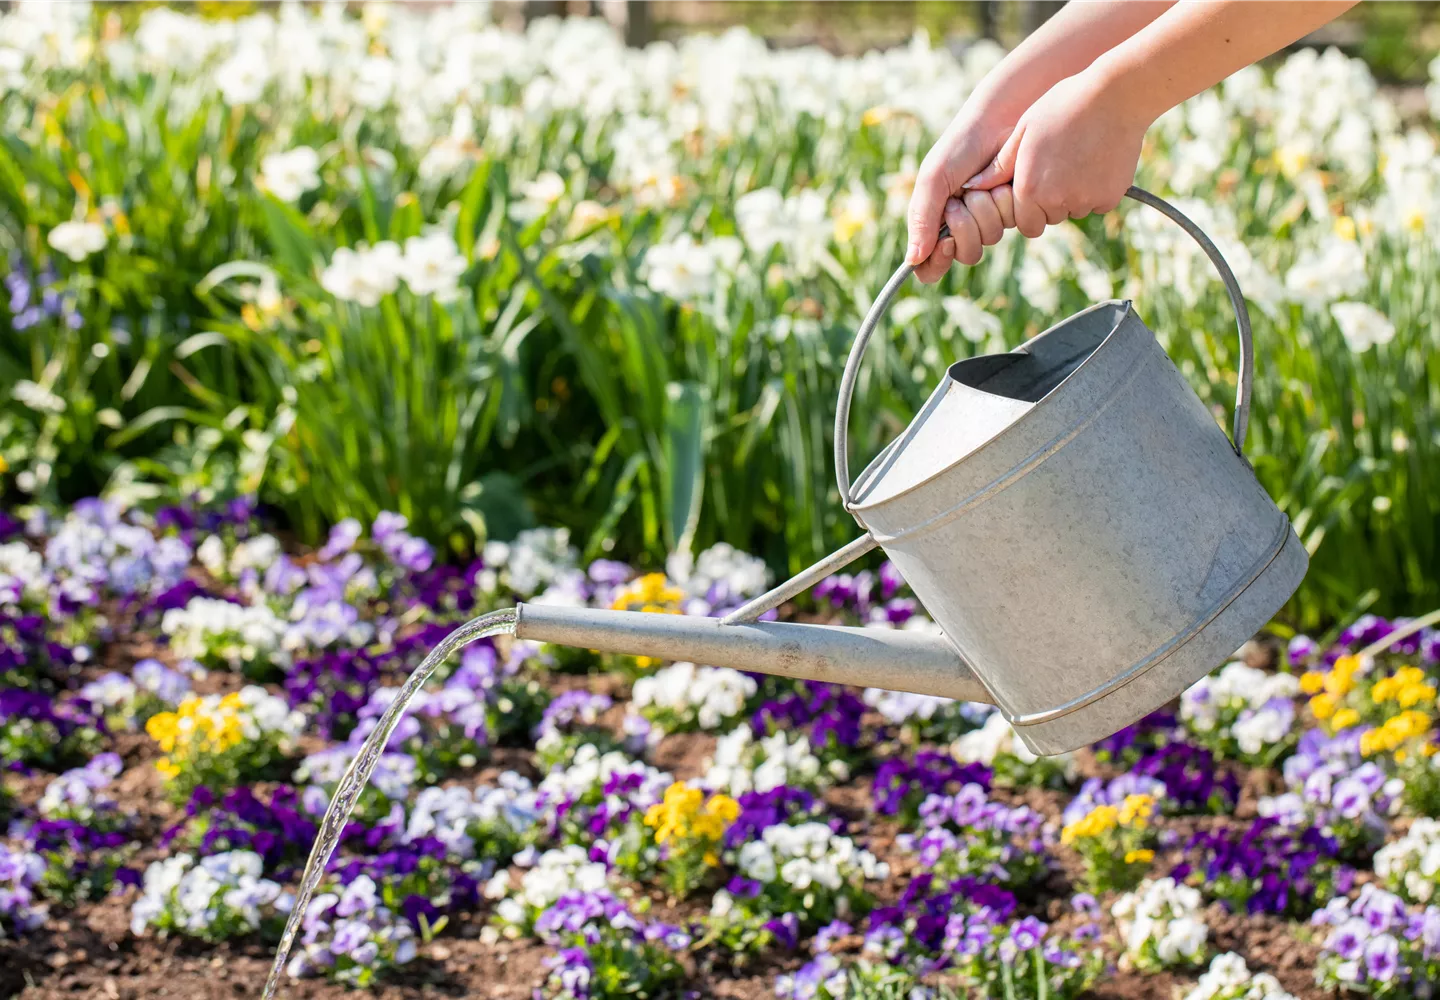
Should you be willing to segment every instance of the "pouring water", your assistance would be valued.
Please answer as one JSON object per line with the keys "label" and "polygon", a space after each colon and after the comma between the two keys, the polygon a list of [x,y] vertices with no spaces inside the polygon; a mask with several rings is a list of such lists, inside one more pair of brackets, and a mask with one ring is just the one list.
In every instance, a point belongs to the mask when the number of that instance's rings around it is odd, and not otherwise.
{"label": "pouring water", "polygon": [[309,857],[269,975],[262,994],[262,1000],[273,1000],[283,971],[306,911],[358,800],[406,709],[431,675],[454,651],[475,640],[499,634],[514,633],[516,609],[504,609],[477,617],[456,628],[431,651],[411,675],[349,764],[324,815],[315,844]]}

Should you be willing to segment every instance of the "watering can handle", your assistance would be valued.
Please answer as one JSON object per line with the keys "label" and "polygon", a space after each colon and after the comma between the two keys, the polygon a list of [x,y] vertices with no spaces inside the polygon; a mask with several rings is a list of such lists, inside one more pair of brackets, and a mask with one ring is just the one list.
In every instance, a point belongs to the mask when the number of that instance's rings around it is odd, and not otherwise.
{"label": "watering can handle", "polygon": [[[1172,220],[1196,241],[1217,269],[1236,314],[1241,352],[1238,385],[1231,439],[1235,452],[1243,458],[1243,448],[1248,427],[1254,364],[1251,324],[1246,302],[1232,271],[1211,239],[1190,219],[1168,202],[1133,185],[1125,196],[1154,208]],[[861,361],[869,341],[891,301],[914,270],[909,264],[900,267],[886,283],[859,328],[845,367],[840,386],[834,433],[834,448],[837,483],[842,500],[848,507],[851,501],[851,483],[848,465],[848,420],[852,397]],[[941,238],[948,234],[948,230],[942,227]]]}

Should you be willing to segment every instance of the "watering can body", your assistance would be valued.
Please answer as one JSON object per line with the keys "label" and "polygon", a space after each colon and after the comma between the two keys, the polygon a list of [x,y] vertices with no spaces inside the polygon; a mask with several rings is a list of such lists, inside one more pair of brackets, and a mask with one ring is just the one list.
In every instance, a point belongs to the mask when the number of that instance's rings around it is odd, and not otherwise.
{"label": "watering can body", "polygon": [[[842,382],[836,425],[836,471],[840,494],[865,535],[722,620],[526,606],[519,608],[516,635],[567,644],[995,703],[1033,753],[1058,754],[1104,738],[1164,704],[1223,661],[1282,608],[1304,577],[1309,558],[1286,518],[1261,487],[1243,453],[1253,361],[1245,302],[1217,249],[1188,219],[1155,197],[1132,188],[1130,195],[1164,212],[1194,236],[1221,272],[1240,323],[1241,367],[1233,436],[1228,438],[1128,302],[1102,302],[1060,323],[1013,351],[956,362],[908,428],[850,483],[846,437],[850,398],[867,341],[910,269],[902,268],[881,293],[857,336]],[[877,545],[894,562],[944,635],[767,623],[757,617]]]}
{"label": "watering can body", "polygon": [[[1129,303],[1107,301],[1072,317],[1014,352],[958,362],[908,430],[858,477],[848,508],[890,558],[1032,752],[1063,752],[1108,736],[1173,698],[1232,654],[1280,609],[1304,576],[1308,557],[1285,517]],[[966,415],[988,419],[980,445],[954,429]]]}

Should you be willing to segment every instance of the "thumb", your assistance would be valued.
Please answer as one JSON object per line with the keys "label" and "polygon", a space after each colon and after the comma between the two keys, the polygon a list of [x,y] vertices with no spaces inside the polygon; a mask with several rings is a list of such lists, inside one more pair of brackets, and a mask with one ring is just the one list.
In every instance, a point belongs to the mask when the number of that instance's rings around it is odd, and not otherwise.
{"label": "thumb", "polygon": [[908,220],[909,239],[905,261],[913,266],[927,259],[936,247],[945,204],[951,193],[943,170],[922,167],[916,181],[909,205]]}
{"label": "thumb", "polygon": [[1012,133],[990,163],[962,186],[968,189],[988,190],[1013,180],[1020,143],[1025,131],[1023,121]]}

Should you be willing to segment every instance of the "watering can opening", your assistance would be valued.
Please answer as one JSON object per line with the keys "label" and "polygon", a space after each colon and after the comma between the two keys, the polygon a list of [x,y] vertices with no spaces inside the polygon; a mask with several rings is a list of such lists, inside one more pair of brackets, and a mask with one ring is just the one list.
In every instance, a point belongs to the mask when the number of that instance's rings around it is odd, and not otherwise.
{"label": "watering can opening", "polygon": [[1055,325],[1014,350],[1001,354],[980,356],[956,362],[946,372],[950,379],[994,395],[1038,404],[1085,362],[1108,340],[1131,309],[1129,301],[1109,300],[1097,304]]}
{"label": "watering can opening", "polygon": [[1109,300],[1088,308],[1046,330],[1010,352],[972,357],[952,364],[940,384],[903,433],[894,440],[860,473],[848,507],[858,513],[918,488],[983,449],[1051,397],[1110,342],[1126,319],[1134,316],[1130,301]]}

